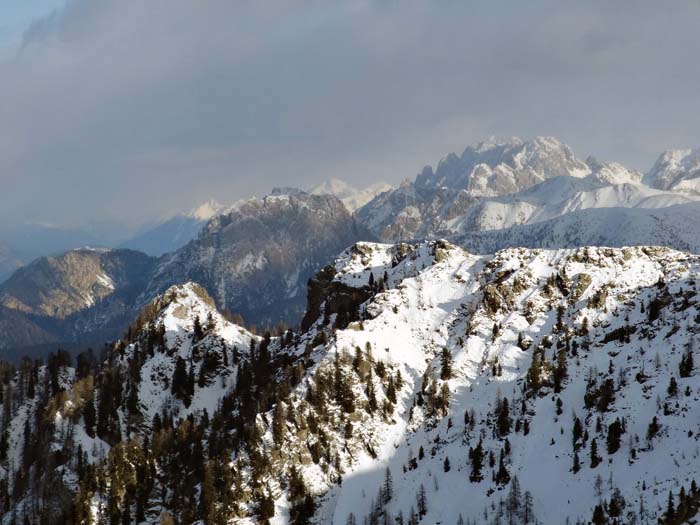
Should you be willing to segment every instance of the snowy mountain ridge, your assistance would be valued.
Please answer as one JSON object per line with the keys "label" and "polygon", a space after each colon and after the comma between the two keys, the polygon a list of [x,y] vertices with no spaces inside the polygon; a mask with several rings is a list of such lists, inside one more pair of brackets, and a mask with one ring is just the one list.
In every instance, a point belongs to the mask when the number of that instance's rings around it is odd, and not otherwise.
{"label": "snowy mountain ridge", "polygon": [[[356,243],[309,282],[308,324],[302,333],[259,338],[221,318],[204,290],[192,283],[170,289],[147,308],[101,366],[82,356],[73,368],[54,355],[47,367],[26,366],[3,378],[3,395],[11,400],[5,472],[51,480],[69,495],[73,505],[61,511],[85,524],[129,518],[148,523],[207,520],[218,523],[407,523],[687,523],[697,510],[698,436],[700,385],[697,370],[700,256],[656,247],[503,250],[495,255],[475,255],[442,240],[411,244]],[[52,478],[34,462],[44,445],[67,452]],[[4,497],[20,515],[36,492],[15,480]],[[56,497],[43,495],[38,502],[59,513]],[[93,398],[97,416],[84,407]],[[33,436],[51,436],[49,444]]]}
{"label": "snowy mountain ridge", "polygon": [[[439,162],[436,169],[426,166],[413,183],[403,184],[397,189],[382,194],[357,211],[358,219],[384,241],[393,241],[448,237],[473,232],[507,228],[521,224],[531,224],[565,216],[569,213],[586,209],[617,208],[661,208],[698,201],[698,193],[687,189],[694,179],[692,153],[663,153],[653,169],[646,175],[613,162],[601,162],[591,156],[584,161],[578,160],[568,146],[551,137],[537,137],[530,142],[519,139],[493,140],[468,147],[461,156],[450,154]],[[672,184],[663,182],[668,179],[681,180]]]}

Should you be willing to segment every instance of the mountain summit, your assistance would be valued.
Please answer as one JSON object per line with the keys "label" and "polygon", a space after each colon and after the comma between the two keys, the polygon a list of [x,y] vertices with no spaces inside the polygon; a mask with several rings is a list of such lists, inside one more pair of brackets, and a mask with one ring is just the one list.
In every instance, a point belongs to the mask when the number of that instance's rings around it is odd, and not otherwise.
{"label": "mountain summit", "polygon": [[687,149],[683,150],[669,150],[660,155],[652,169],[644,176],[644,182],[655,188],[666,190],[675,190],[696,195],[700,195],[700,149]]}
{"label": "mountain summit", "polygon": [[314,195],[321,195],[326,194],[333,195],[339,198],[348,209],[349,211],[354,212],[378,195],[392,189],[391,185],[381,182],[375,183],[362,190],[358,190],[342,180],[336,179],[330,179],[310,189],[308,192]]}
{"label": "mountain summit", "polygon": [[528,188],[549,178],[560,176],[583,177],[590,174],[590,167],[575,157],[572,150],[566,145],[553,137],[538,137],[530,141],[524,141],[518,138],[504,140],[492,139],[479,143],[476,147],[468,146],[460,157],[452,153],[441,160],[435,171],[428,165],[416,179],[415,183],[417,187],[438,188],[465,189],[475,196],[489,197],[514,193]]}

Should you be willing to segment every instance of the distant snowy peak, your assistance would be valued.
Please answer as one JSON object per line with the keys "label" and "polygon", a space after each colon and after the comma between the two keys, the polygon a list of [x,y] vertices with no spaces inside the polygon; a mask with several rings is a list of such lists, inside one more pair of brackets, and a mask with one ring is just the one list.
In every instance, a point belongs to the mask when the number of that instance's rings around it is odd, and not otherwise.
{"label": "distant snowy peak", "polygon": [[375,198],[357,212],[358,219],[383,241],[390,241],[445,237],[471,232],[501,229],[555,219],[576,211],[594,208],[662,208],[689,203],[700,199],[700,154],[694,151],[670,152],[663,154],[652,173],[645,176],[616,162],[602,162],[590,156],[584,162],[576,158],[570,148],[555,138],[539,137],[529,141],[518,139],[492,139],[466,148],[461,156],[452,153],[440,161],[436,169],[427,166],[413,183],[404,183],[398,188]]}
{"label": "distant snowy peak", "polygon": [[551,137],[538,137],[530,141],[513,138],[504,140],[492,139],[466,148],[461,157],[453,153],[442,159],[435,170],[428,165],[416,179],[416,186],[434,188],[445,187],[455,189],[466,189],[475,196],[493,196],[504,195],[520,191],[552,177],[563,176],[585,177],[591,173],[590,167],[584,162],[576,158],[570,147]]}
{"label": "distant snowy peak", "polygon": [[661,154],[650,172],[645,175],[643,181],[652,187],[664,190],[671,190],[694,194],[700,194],[700,148],[696,149],[685,149],[669,150]]}
{"label": "distant snowy peak", "polygon": [[351,212],[356,210],[365,205],[378,195],[394,188],[390,185],[383,182],[379,182],[371,185],[363,190],[359,190],[351,186],[347,183],[339,179],[332,178],[310,189],[309,193],[316,195],[329,194],[338,197]]}
{"label": "distant snowy peak", "polygon": [[179,213],[159,224],[143,232],[123,243],[121,247],[138,250],[152,256],[160,256],[165,253],[172,252],[183,246],[196,237],[206,222],[226,211],[226,207],[213,200],[209,200],[187,212]]}
{"label": "distant snowy peak", "polygon": [[640,183],[642,179],[642,173],[638,171],[629,169],[619,163],[613,162],[602,162],[590,156],[586,159],[586,163],[589,167],[592,173],[593,177],[602,183],[611,185],[633,183]]}
{"label": "distant snowy peak", "polygon": [[309,193],[314,194],[329,194],[334,195],[342,199],[352,195],[357,192],[357,189],[351,186],[343,180],[331,178],[313,187],[309,190]]}
{"label": "distant snowy peak", "polygon": [[226,207],[214,200],[208,200],[186,214],[187,217],[195,219],[199,221],[207,221],[219,214],[224,212],[225,208]]}

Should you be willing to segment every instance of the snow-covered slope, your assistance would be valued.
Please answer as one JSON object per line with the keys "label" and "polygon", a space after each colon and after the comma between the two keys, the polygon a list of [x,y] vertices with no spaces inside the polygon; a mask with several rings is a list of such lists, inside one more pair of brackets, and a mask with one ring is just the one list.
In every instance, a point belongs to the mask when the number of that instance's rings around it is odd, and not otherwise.
{"label": "snow-covered slope", "polygon": [[[679,371],[679,362],[696,352],[698,257],[660,248],[586,249],[552,251],[508,250],[491,257],[475,257],[447,244],[417,246],[411,256],[397,264],[396,247],[361,244],[336,264],[336,279],[347,284],[369,282],[368,274],[387,277],[387,289],[364,306],[364,319],[334,333],[316,366],[332,370],[338,358],[349,367],[358,349],[370,349],[374,366],[385,370],[372,379],[380,413],[353,418],[352,439],[342,430],[343,410],[329,407],[330,419],[342,422],[319,430],[340,457],[343,485],[337,486],[332,467],[329,474],[315,464],[302,468],[311,487],[320,493],[329,488],[318,513],[319,523],[359,522],[401,515],[408,521],[412,508],[418,513],[421,485],[426,493],[425,523],[457,523],[461,517],[476,523],[506,522],[512,513],[514,522],[588,523],[597,505],[607,501],[608,514],[620,512],[624,524],[662,517],[670,490],[676,499],[681,486],[688,490],[700,467],[693,421],[697,419],[700,384],[694,371]],[[485,461],[478,476],[468,454],[481,443]],[[399,371],[404,385],[396,391],[396,404],[388,402],[390,386]],[[368,376],[358,380],[357,396],[367,402]],[[385,493],[386,469],[391,473],[391,492]],[[291,436],[284,446],[291,450],[298,445]],[[573,434],[576,419],[582,427],[581,435]],[[513,493],[513,479],[517,478],[520,493]],[[502,415],[504,398],[508,400],[506,415]],[[296,414],[303,413],[303,404],[294,407]],[[594,439],[598,450],[591,460]],[[530,521],[523,516],[529,506]]]}
{"label": "snow-covered slope", "polygon": [[387,183],[377,182],[362,190],[356,189],[344,181],[337,179],[330,179],[310,188],[309,193],[315,195],[322,195],[326,194],[338,197],[348,209],[349,211],[353,212],[366,204],[378,195],[394,188]]}
{"label": "snow-covered slope", "polygon": [[[360,243],[347,250],[309,284],[309,311],[315,318],[301,334],[261,339],[229,323],[213,310],[213,301],[195,284],[173,288],[146,309],[125,340],[117,345],[95,374],[95,392],[76,379],[87,372],[56,366],[5,378],[2,391],[16,400],[7,424],[9,450],[3,468],[32,473],[33,428],[50,433],[53,445],[69,456],[56,469],[86,523],[102,522],[112,513],[144,516],[142,521],[216,519],[232,523],[364,523],[590,523],[648,523],[684,523],[696,510],[700,496],[692,483],[700,474],[697,421],[700,416],[700,381],[697,370],[700,256],[654,247],[536,250],[516,248],[485,256],[473,255],[443,240],[410,245]],[[51,385],[55,374],[57,389],[66,388],[40,423],[31,418],[45,397],[27,394],[27,380],[40,392]],[[99,408],[95,432],[80,407],[92,394]],[[101,403],[117,384],[124,385],[111,410]],[[19,512],[32,489],[11,497],[11,507]],[[100,482],[91,483],[84,462],[105,466],[94,474]],[[87,454],[82,461],[70,453],[78,442]],[[674,521],[667,519],[669,493],[673,504]],[[21,437],[29,419],[29,438]]]}
{"label": "snow-covered slope", "polygon": [[700,254],[700,233],[696,225],[700,223],[700,202],[691,203],[660,208],[624,208],[586,209],[569,213],[561,217],[530,224],[518,225],[498,230],[474,231],[454,236],[452,240],[467,249],[479,253],[493,253],[501,249],[513,247],[546,248],[569,248],[587,246],[609,246],[616,247],[638,245],[651,245],[664,246]]}
{"label": "snow-covered slope", "polygon": [[695,202],[691,197],[674,192],[657,190],[635,182],[625,182],[608,186],[592,175],[584,178],[566,177],[552,178],[516,194],[490,198],[475,197],[465,190],[451,190],[446,188],[428,189],[409,184],[379,197],[358,212],[358,219],[383,239],[394,241],[441,237],[452,238],[461,234],[491,230],[502,230],[516,225],[529,224],[560,218],[567,221],[567,214],[583,210],[595,210],[615,208],[639,208],[656,209]]}

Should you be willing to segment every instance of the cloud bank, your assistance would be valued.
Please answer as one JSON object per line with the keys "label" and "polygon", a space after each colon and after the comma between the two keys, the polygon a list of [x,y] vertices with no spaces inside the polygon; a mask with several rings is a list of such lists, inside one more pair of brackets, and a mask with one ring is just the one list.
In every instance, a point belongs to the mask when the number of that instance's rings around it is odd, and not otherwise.
{"label": "cloud bank", "polygon": [[700,12],[697,2],[648,3],[594,2],[231,2],[227,0],[71,0],[65,8],[35,22],[27,29],[20,49],[1,55],[0,71],[0,220],[74,223],[118,219],[134,225],[213,198],[224,202],[268,191],[274,185],[308,186],[329,176],[343,178],[358,186],[380,180],[396,183],[445,155],[490,135],[555,135],[569,143],[580,156],[591,154],[646,170],[662,148],[700,146],[700,100],[698,96],[700,43],[694,26]]}

